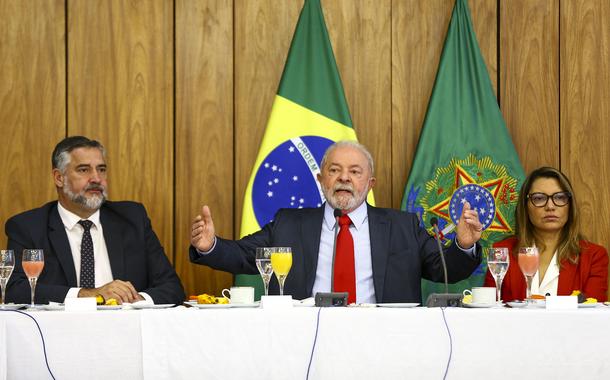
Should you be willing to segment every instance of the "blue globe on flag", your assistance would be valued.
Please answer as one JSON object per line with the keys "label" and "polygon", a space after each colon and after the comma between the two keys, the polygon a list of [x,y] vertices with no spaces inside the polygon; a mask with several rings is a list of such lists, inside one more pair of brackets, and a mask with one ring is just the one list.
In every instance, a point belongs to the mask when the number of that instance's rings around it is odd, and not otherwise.
{"label": "blue globe on flag", "polygon": [[318,136],[302,136],[285,141],[274,148],[264,159],[259,166],[254,179],[252,191],[252,201],[254,213],[259,226],[263,226],[273,220],[275,214],[279,208],[293,208],[320,207],[325,200],[315,176],[320,172],[320,163],[326,150],[334,141]]}
{"label": "blue globe on flag", "polygon": [[463,206],[466,201],[469,202],[471,209],[478,211],[479,221],[483,226],[483,230],[487,229],[492,223],[494,219],[496,210],[494,197],[487,189],[479,185],[473,184],[468,184],[460,187],[455,191],[451,198],[449,206],[451,220],[456,226],[462,213]]}

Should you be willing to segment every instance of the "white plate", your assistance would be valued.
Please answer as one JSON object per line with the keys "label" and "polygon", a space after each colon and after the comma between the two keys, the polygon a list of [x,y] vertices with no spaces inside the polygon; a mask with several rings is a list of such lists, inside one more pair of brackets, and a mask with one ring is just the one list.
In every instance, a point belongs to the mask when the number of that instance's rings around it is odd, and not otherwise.
{"label": "white plate", "polygon": [[409,308],[416,307],[420,305],[419,303],[380,303],[376,304],[378,307],[395,308]]}
{"label": "white plate", "polygon": [[121,305],[97,305],[97,310],[120,310],[124,307]]}
{"label": "white plate", "polygon": [[191,304],[191,306],[201,309],[216,309],[229,308],[232,306],[229,304]]}
{"label": "white plate", "polygon": [[12,303],[8,304],[0,305],[0,310],[18,310],[28,305],[24,304],[13,304]]}
{"label": "white plate", "polygon": [[45,310],[52,311],[60,311],[65,309],[65,307],[63,303],[51,303],[53,304],[44,305],[41,307]]}
{"label": "white plate", "polygon": [[255,308],[260,306],[260,302],[255,302],[253,303],[246,303],[238,304],[240,303],[234,304],[230,304],[228,305],[232,308]]}
{"label": "white plate", "polygon": [[544,300],[533,300],[527,304],[529,305],[527,306],[536,307],[545,308],[546,306],[546,301]]}
{"label": "white plate", "polygon": [[513,308],[521,308],[527,306],[527,303],[522,301],[509,301],[511,302],[506,302],[506,304]]}
{"label": "white plate", "polygon": [[463,306],[467,308],[490,308],[498,306],[496,303],[490,304],[472,303],[463,303]]}
{"label": "white plate", "polygon": [[161,304],[141,303],[134,303],[130,305],[135,309],[159,309],[170,308],[174,306],[174,304]]}
{"label": "white plate", "polygon": [[597,307],[600,303],[596,302],[597,303],[580,303],[578,304],[578,308],[593,308]]}

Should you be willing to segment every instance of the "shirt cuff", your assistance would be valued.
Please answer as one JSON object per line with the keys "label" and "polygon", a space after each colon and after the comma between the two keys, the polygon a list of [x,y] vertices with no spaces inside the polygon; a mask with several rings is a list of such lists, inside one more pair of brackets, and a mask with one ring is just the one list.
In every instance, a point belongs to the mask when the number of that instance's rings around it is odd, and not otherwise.
{"label": "shirt cuff", "polygon": [[463,252],[469,255],[474,258],[476,255],[476,243],[470,248],[469,249],[465,249],[460,246],[457,239],[455,239],[455,243],[458,248]]}
{"label": "shirt cuff", "polygon": [[78,294],[81,289],[82,288],[70,288],[64,300],[64,304],[65,303],[65,299],[72,298],[78,298]]}
{"label": "shirt cuff", "polygon": [[153,304],[155,303],[151,296],[144,292],[139,292],[138,294],[142,296],[145,300],[147,302],[149,302]]}
{"label": "shirt cuff", "polygon": [[215,235],[212,247],[207,251],[201,251],[198,249],[196,249],[197,253],[202,256],[205,255],[206,255],[213,251],[216,245],[217,241],[217,239]]}

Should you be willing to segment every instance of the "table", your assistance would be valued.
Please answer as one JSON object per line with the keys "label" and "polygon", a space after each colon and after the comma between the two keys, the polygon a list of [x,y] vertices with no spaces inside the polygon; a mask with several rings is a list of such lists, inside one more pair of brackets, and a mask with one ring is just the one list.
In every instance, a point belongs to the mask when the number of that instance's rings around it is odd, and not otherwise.
{"label": "table", "polygon": [[[308,379],[442,379],[451,350],[443,313],[452,336],[452,350],[447,379],[509,378],[610,379],[610,307],[603,307],[568,311],[549,311],[542,309],[511,309],[367,308],[328,308],[298,307],[278,310],[246,309],[188,309],[183,307],[161,310],[101,311],[86,313],[32,311],[44,334],[50,366],[57,379],[185,379],[189,378],[222,379],[305,379],[317,327],[318,333]],[[0,379],[50,379],[45,365],[39,334],[33,322],[25,316],[9,312],[0,312]]]}

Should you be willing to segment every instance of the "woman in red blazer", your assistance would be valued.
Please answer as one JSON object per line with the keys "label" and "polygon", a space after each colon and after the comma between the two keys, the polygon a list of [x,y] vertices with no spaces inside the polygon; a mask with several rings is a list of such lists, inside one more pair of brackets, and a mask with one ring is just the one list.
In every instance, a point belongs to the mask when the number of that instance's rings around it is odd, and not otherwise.
{"label": "woman in red blazer", "polygon": [[[539,289],[535,293],[555,295],[569,295],[575,290],[579,290],[587,297],[594,297],[600,302],[607,300],[608,256],[606,248],[584,240],[580,232],[578,208],[572,187],[567,177],[558,170],[548,167],[542,167],[533,171],[524,182],[519,195],[519,202],[516,208],[516,235],[495,244],[494,247],[508,247],[510,254],[510,264],[502,284],[502,299],[507,301],[524,299],[526,294],[526,282],[517,262],[518,247],[536,246],[540,252],[539,269],[533,280],[533,289]],[[484,286],[495,286],[495,281],[488,270]]]}

